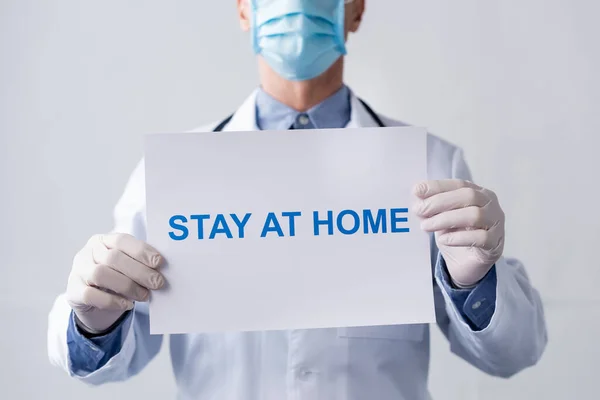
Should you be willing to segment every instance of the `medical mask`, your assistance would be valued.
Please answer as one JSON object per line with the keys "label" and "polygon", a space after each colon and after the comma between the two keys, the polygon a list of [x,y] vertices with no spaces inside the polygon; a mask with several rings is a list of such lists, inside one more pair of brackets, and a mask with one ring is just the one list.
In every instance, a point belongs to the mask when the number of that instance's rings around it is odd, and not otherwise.
{"label": "medical mask", "polygon": [[339,0],[250,0],[252,7],[252,43],[255,54],[260,54],[272,69],[285,79],[295,81],[308,80],[319,76],[331,66],[339,57],[346,54],[344,35],[344,26],[345,4],[349,1]]}

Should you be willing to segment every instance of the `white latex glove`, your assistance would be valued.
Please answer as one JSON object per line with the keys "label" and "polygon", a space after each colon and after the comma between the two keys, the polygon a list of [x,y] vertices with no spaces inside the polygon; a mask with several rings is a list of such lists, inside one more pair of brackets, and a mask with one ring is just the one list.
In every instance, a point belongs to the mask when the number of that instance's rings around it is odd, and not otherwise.
{"label": "white latex glove", "polygon": [[76,314],[80,327],[92,334],[102,333],[114,324],[124,312],[133,308],[133,301],[146,301],[149,297],[149,290],[160,289],[164,284],[164,278],[156,269],[162,264],[163,258],[154,248],[130,235],[117,233],[93,236],[75,257],[67,286],[66,299]]}
{"label": "white latex glove", "polygon": [[503,253],[505,230],[505,216],[500,206],[496,195],[491,191],[464,180],[440,180],[423,182],[415,186],[414,193],[419,199],[414,206],[413,210],[416,215],[422,218],[421,227],[425,232],[434,232],[437,245],[446,263],[447,268],[453,282],[460,287],[471,287],[478,283],[498,260]]}

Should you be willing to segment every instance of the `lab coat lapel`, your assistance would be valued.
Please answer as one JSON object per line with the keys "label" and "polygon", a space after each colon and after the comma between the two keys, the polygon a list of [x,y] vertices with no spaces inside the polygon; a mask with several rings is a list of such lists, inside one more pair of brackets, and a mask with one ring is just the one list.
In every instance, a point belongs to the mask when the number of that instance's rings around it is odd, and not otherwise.
{"label": "lab coat lapel", "polygon": [[250,95],[242,104],[234,114],[231,120],[222,131],[248,131],[259,130],[256,121],[256,102],[257,88]]}
{"label": "lab coat lapel", "polygon": [[377,127],[379,126],[377,122],[373,119],[366,109],[357,97],[351,92],[351,117],[349,122],[346,127],[349,128],[356,128]]}

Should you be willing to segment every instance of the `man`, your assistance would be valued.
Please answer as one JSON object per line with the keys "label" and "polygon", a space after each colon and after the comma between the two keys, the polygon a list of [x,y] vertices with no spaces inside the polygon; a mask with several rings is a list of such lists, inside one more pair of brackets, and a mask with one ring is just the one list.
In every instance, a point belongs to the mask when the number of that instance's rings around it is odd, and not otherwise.
{"label": "man", "polygon": [[[428,138],[428,181],[416,184],[414,213],[422,219],[422,229],[431,233],[431,250],[437,323],[449,341],[452,351],[476,367],[495,376],[508,377],[537,362],[546,346],[546,329],[540,297],[529,282],[523,266],[516,260],[503,257],[504,237],[504,215],[495,194],[470,182],[470,174],[460,149],[430,134]],[[180,399],[423,399],[428,397],[429,329],[428,325],[410,325],[213,334],[175,335],[170,337],[170,351]],[[146,243],[144,169],[142,161],[133,173],[115,210],[114,233],[94,236],[75,257],[66,292],[58,297],[50,314],[48,339],[50,360],[81,381],[94,385],[127,379],[142,370],[159,351],[164,337],[149,335],[147,299],[151,290],[158,290],[166,283],[160,272],[163,257]],[[404,124],[376,114],[342,83],[346,36],[358,30],[364,11],[364,0],[237,0],[241,29],[250,32],[258,60],[261,85],[231,117],[196,131],[228,131],[393,126]],[[172,310],[191,314],[192,310]]]}

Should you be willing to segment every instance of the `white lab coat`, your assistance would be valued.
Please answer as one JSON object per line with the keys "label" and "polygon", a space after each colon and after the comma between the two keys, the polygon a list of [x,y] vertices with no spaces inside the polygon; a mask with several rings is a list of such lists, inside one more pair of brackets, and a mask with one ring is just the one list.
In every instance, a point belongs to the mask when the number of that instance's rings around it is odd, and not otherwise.
{"label": "white lab coat", "polygon": [[[429,358],[429,325],[420,324],[395,326],[214,334],[171,335],[169,339],[172,364],[178,387],[178,399],[270,400],[295,399],[361,400],[366,399],[391,400],[416,400],[428,398],[427,381]],[[501,258],[496,265],[497,277],[497,295],[495,312],[488,326],[480,331],[473,331],[463,320],[441,284],[434,284],[437,324],[450,342],[450,350],[476,367],[495,376],[508,377],[537,362],[545,347],[547,340],[543,310],[539,295],[530,284],[523,266],[515,259]],[[70,309],[63,295],[59,295],[49,315],[48,346],[50,361],[81,381],[94,385],[127,379],[142,370],[160,350],[163,336],[149,336],[147,304],[137,303],[129,326],[125,327],[122,350],[98,371],[77,375],[71,368],[66,337]],[[145,240],[145,204],[144,169],[142,161],[134,171],[115,210],[115,231],[124,232]],[[431,134],[428,139],[428,174],[430,179],[458,178],[470,180],[471,176],[460,149]],[[224,131],[258,130],[255,119],[255,92],[237,111]],[[378,126],[353,94],[351,101],[352,113],[348,127],[371,127]],[[440,255],[432,239],[431,256],[433,266]],[[380,116],[386,126],[399,126],[403,123]],[[211,131],[216,124],[211,125],[193,131]],[[172,311],[190,313],[192,309]]]}

